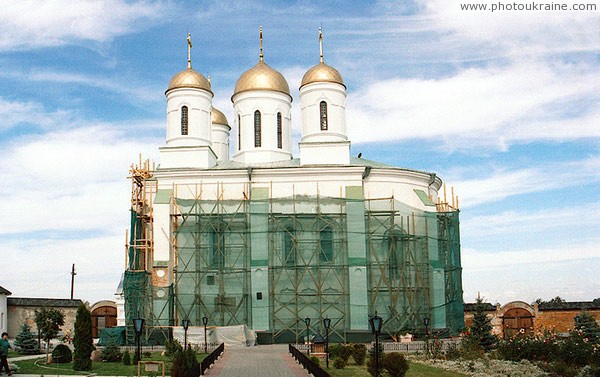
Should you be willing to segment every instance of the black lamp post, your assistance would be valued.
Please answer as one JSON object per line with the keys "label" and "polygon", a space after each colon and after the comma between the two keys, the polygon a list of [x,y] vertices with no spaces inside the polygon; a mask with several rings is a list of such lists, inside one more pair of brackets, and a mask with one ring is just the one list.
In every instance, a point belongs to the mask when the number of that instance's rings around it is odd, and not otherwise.
{"label": "black lamp post", "polygon": [[426,317],[423,320],[423,322],[425,327],[426,337],[426,350],[427,356],[429,353],[429,342],[428,344],[429,338],[429,332],[428,330],[430,322],[430,318]]}
{"label": "black lamp post", "polygon": [[381,331],[383,319],[377,315],[377,311],[375,311],[375,315],[369,319],[370,326],[372,331],[375,336],[375,344],[376,368],[376,372],[375,377],[379,377],[379,342],[378,338]]}
{"label": "black lamp post", "polygon": [[307,355],[311,354],[310,353],[310,337],[309,331],[310,321],[311,321],[309,317],[305,317],[304,321],[306,325],[306,335],[307,351]]}
{"label": "black lamp post", "polygon": [[203,318],[202,316],[202,321],[204,328],[204,352],[206,355],[207,351],[207,329],[208,317],[204,316]]}
{"label": "black lamp post", "polygon": [[576,328],[576,329],[580,329],[579,328],[581,317],[578,315],[574,317]]}
{"label": "black lamp post", "polygon": [[133,321],[134,330],[136,337],[137,348],[136,349],[136,358],[138,361],[141,360],[141,342],[140,342],[145,320],[142,318],[137,317],[139,318],[134,318]]}
{"label": "black lamp post", "polygon": [[326,367],[329,368],[329,350],[328,346],[329,342],[329,329],[331,324],[331,320],[329,318],[325,318],[324,320],[323,318],[323,324],[326,331],[326,342],[325,346],[326,358]]}
{"label": "black lamp post", "polygon": [[191,322],[187,319],[183,319],[185,320],[182,320],[182,326],[184,329],[184,349],[188,350],[187,349],[187,334],[190,323]]}

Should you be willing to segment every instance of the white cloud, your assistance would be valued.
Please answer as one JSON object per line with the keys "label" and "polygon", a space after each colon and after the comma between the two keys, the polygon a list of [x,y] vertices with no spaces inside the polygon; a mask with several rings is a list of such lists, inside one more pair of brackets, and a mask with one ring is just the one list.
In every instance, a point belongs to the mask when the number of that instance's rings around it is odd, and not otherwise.
{"label": "white cloud", "polygon": [[[535,2],[522,0],[512,1],[481,1],[445,0],[423,0],[424,10],[422,16],[426,18],[432,27],[440,32],[453,33],[467,45],[477,41],[485,48],[500,49],[511,55],[530,55],[588,51],[597,52],[600,48],[600,9],[585,11],[549,11],[539,10],[535,11],[517,10],[491,11],[492,4],[497,5],[501,3],[505,5],[530,5]],[[473,11],[461,10],[460,4],[473,3],[486,4],[489,9],[485,11]],[[562,1],[570,7],[582,1]]]}
{"label": "white cloud", "polygon": [[22,137],[4,151],[0,164],[3,180],[0,192],[4,199],[0,204],[0,212],[4,214],[0,219],[0,232],[5,234],[55,230],[70,232],[77,230],[92,230],[115,231],[115,226],[125,228],[128,220],[127,213],[130,187],[126,179],[129,165],[138,159],[138,152],[145,152],[147,157],[153,157],[158,140],[143,138],[127,140],[123,131],[105,126],[52,132],[41,136]]}
{"label": "white cloud", "polygon": [[525,140],[546,139],[568,139],[600,136],[600,128],[595,124],[600,117],[600,75],[595,67],[584,65],[552,65],[538,61],[522,61],[502,68],[470,68],[440,79],[395,79],[372,83],[365,88],[349,95],[347,113],[349,133],[352,140],[366,142],[415,138],[436,138],[450,147],[497,146],[504,148],[506,143]]}
{"label": "white cloud", "polygon": [[597,298],[600,287],[596,272],[600,267],[600,253],[596,247],[597,243],[574,244],[569,248],[521,250],[517,252],[495,253],[478,252],[474,250],[464,249],[462,254],[463,266],[463,295],[465,302],[473,302],[479,292],[488,302],[505,304],[511,301],[518,300],[532,302],[537,298],[549,299],[556,296],[560,296],[570,301],[585,301]]}
{"label": "white cloud", "polygon": [[600,158],[593,157],[584,160],[541,165],[527,169],[517,170],[504,170],[496,171],[486,177],[470,179],[450,178],[449,181],[453,182],[457,193],[460,197],[460,206],[464,208],[498,201],[511,196],[542,192],[573,187],[600,181]]}
{"label": "white cloud", "polygon": [[59,0],[47,0],[43,1],[25,0],[11,2],[4,4],[0,16],[0,50],[20,50],[44,47],[58,46],[79,41],[89,41],[104,42],[117,36],[129,33],[140,27],[147,27],[148,21],[163,20],[168,15],[164,5],[159,2],[138,1],[130,2],[118,0],[81,1],[65,3]]}
{"label": "white cloud", "polygon": [[45,111],[42,104],[34,102],[12,101],[4,99],[0,96],[0,130],[7,130],[21,123],[34,124],[44,127],[50,127],[69,120],[68,113],[64,111],[49,112]]}
{"label": "white cloud", "polygon": [[515,236],[522,233],[546,233],[552,231],[559,231],[563,232],[567,229],[576,227],[582,233],[582,228],[587,229],[600,228],[600,204],[593,204],[575,207],[550,208],[532,212],[521,210],[513,210],[490,214],[463,217],[461,221],[461,226],[463,237],[467,231],[470,234],[477,234],[485,238],[495,235],[505,235],[509,234]]}
{"label": "white cloud", "polygon": [[2,258],[4,267],[3,272],[2,285],[8,289],[17,297],[42,297],[65,298],[70,296],[71,264],[76,263],[75,291],[74,297],[94,302],[104,299],[113,299],[112,295],[116,290],[120,276],[124,268],[124,232],[117,235],[102,236],[77,239],[35,239],[26,238],[3,242]]}

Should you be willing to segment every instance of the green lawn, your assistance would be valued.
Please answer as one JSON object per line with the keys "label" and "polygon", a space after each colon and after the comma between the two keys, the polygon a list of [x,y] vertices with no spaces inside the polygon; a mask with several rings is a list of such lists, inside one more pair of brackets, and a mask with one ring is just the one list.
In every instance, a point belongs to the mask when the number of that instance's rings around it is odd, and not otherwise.
{"label": "green lawn", "polygon": [[[86,373],[79,371],[74,371],[72,363],[64,364],[57,364],[47,365],[43,364],[43,357],[42,359],[18,361],[12,362],[20,367],[18,374],[25,374],[50,375],[81,375]],[[120,362],[93,362],[92,366],[92,370],[88,372],[102,376],[137,376],[137,366],[131,365],[127,366]],[[155,352],[148,358],[143,358],[143,361],[165,361],[165,374],[170,374],[170,369],[171,365],[167,358],[163,358],[159,352]],[[202,353],[197,355],[198,361],[203,360],[207,355]]]}
{"label": "green lawn", "polygon": [[[409,362],[410,368],[405,377],[464,377],[465,375],[417,363]],[[330,362],[330,369],[327,371],[334,377],[371,377],[367,371],[365,366],[350,365],[343,369],[337,369],[333,368]]]}

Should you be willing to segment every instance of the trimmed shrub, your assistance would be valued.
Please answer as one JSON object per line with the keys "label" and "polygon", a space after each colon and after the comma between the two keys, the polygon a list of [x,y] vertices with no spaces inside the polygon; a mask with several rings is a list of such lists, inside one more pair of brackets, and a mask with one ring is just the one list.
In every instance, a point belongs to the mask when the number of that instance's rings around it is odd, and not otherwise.
{"label": "trimmed shrub", "polygon": [[334,359],[333,364],[334,368],[339,369],[344,369],[347,365],[347,361],[340,357],[338,357]]}
{"label": "trimmed shrub", "polygon": [[72,352],[70,348],[66,345],[62,344],[58,344],[55,348],[52,353],[52,356],[53,362],[61,364],[68,363],[72,362]]}
{"label": "trimmed shrub", "polygon": [[128,349],[126,349],[123,353],[122,357],[122,361],[124,365],[131,365],[131,358],[130,353]]}
{"label": "trimmed shrub", "polygon": [[366,345],[362,344],[354,344],[352,347],[352,356],[357,365],[363,365],[365,361],[367,352]]}
{"label": "trimmed shrub", "polygon": [[403,355],[397,352],[392,352],[384,355],[382,362],[382,368],[386,370],[388,374],[392,377],[404,377],[409,368],[409,365]]}
{"label": "trimmed shrub", "polygon": [[[376,349],[377,348],[373,347],[369,350],[369,358],[367,364],[367,369],[369,373],[373,376],[377,375],[376,374]],[[379,365],[381,369],[384,352],[383,344],[379,343]]]}
{"label": "trimmed shrub", "polygon": [[103,361],[112,362],[120,362],[122,358],[122,354],[119,347],[113,344],[107,346],[103,349],[101,353],[102,359]]}
{"label": "trimmed shrub", "polygon": [[171,370],[171,377],[195,377],[200,375],[200,365],[197,360],[195,352],[190,348],[184,351],[180,351],[176,352],[173,358],[173,362]]}
{"label": "trimmed shrub", "polygon": [[171,341],[167,340],[165,344],[165,356],[172,358],[177,352],[183,351],[183,347],[179,341],[175,339]]}
{"label": "trimmed shrub", "polygon": [[319,358],[315,356],[311,356],[310,359],[315,365],[320,366],[320,360]]}

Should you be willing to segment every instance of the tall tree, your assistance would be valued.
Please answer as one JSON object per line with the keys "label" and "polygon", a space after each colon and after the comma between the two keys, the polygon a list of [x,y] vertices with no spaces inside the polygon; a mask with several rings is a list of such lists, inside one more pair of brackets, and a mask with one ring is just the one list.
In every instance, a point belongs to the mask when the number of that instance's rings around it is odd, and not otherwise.
{"label": "tall tree", "polygon": [[32,333],[28,324],[24,323],[21,328],[19,333],[16,337],[14,344],[17,351],[24,354],[39,354],[39,348],[37,340],[34,334]]}
{"label": "tall tree", "polygon": [[52,308],[43,308],[39,310],[36,310],[34,319],[41,337],[45,341],[47,346],[46,353],[46,361],[48,358],[50,343],[51,340],[56,337],[61,328],[64,324],[64,314],[59,310]]}
{"label": "tall tree", "polygon": [[91,370],[92,366],[91,354],[94,349],[92,334],[92,324],[91,313],[84,304],[80,304],[77,311],[75,323],[74,349],[73,368],[75,370],[86,371]]}
{"label": "tall tree", "polygon": [[497,343],[497,337],[491,333],[492,327],[490,321],[485,312],[485,306],[482,298],[478,297],[475,304],[473,322],[470,328],[469,334],[466,336],[467,340],[477,345],[486,352],[494,348]]}

